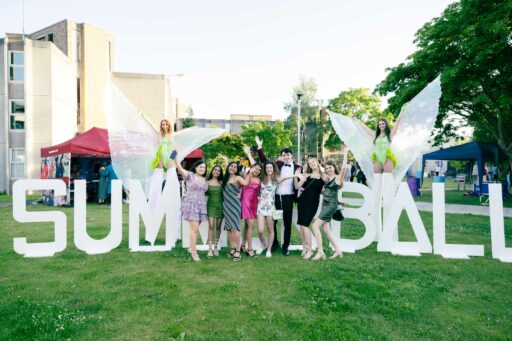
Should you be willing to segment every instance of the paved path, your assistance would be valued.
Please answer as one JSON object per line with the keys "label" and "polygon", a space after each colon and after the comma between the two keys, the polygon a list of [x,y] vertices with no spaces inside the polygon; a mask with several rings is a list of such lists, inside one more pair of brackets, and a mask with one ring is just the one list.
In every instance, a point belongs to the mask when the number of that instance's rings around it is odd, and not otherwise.
{"label": "paved path", "polygon": [[[459,214],[469,214],[476,215],[489,216],[489,206],[470,205],[450,204],[445,204],[445,209],[446,213]],[[433,212],[432,203],[428,202],[423,202],[417,201],[416,205],[420,211]],[[362,205],[362,199],[348,198],[344,198],[343,200],[352,205]],[[506,217],[512,217],[512,208],[503,208],[505,218]]]}

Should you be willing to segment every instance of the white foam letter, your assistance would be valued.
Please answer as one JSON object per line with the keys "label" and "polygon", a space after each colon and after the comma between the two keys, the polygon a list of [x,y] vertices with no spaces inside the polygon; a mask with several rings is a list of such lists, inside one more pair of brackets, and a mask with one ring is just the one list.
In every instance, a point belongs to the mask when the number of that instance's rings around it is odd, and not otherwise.
{"label": "white foam letter", "polygon": [[62,195],[66,195],[66,184],[61,180],[24,179],[16,181],[13,186],[13,218],[17,221],[22,223],[33,222],[54,222],[55,238],[53,242],[33,243],[28,243],[25,237],[21,238],[14,238],[13,243],[14,251],[27,257],[45,257],[52,256],[57,252],[65,250],[67,243],[67,226],[66,215],[62,212],[53,211],[51,212],[28,212],[26,209],[26,190],[53,190],[55,196]]}
{"label": "white foam letter", "polygon": [[484,245],[453,244],[446,244],[445,217],[445,198],[444,183],[433,183],[433,228],[434,250],[434,254],[438,254],[445,258],[468,259],[472,256],[484,256]]}
{"label": "white foam letter", "polygon": [[75,188],[74,227],[74,242],[77,248],[89,254],[99,254],[106,253],[119,246],[122,240],[122,180],[112,180],[112,186],[111,213],[111,224],[109,233],[103,240],[97,240],[90,237],[87,232],[86,219],[86,180],[74,180]]}
{"label": "white foam letter", "polygon": [[492,257],[498,259],[503,262],[512,262],[512,248],[507,248],[505,242],[504,219],[502,195],[502,184],[489,184],[490,221],[491,227]]}
{"label": "white foam letter", "polygon": [[[424,226],[408,186],[406,182],[402,182],[400,185],[391,207],[389,211],[389,215],[385,216],[383,233],[378,243],[377,248],[378,251],[391,252],[395,254],[404,255],[419,256],[423,253],[432,253],[432,247]],[[414,242],[402,242],[395,240],[393,236],[398,232],[398,222],[400,214],[405,209],[409,218],[415,235],[418,241]]]}

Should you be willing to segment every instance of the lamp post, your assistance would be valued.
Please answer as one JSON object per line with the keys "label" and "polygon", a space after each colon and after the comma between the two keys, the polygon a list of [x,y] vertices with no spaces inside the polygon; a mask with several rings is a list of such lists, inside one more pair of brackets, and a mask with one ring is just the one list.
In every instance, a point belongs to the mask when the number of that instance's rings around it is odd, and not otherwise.
{"label": "lamp post", "polygon": [[301,98],[303,95],[302,93],[298,93],[296,94],[298,101],[298,110],[297,129],[297,160],[300,165],[302,165],[301,153],[300,134],[301,106]]}

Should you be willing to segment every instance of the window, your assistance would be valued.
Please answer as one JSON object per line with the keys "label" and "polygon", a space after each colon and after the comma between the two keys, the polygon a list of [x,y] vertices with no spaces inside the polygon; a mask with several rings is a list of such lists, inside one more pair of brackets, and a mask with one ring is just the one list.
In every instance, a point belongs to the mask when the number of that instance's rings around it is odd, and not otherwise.
{"label": "window", "polygon": [[24,80],[24,52],[20,51],[11,51],[9,57],[9,72],[10,76],[9,80],[11,81],[18,82],[23,82]]}
{"label": "window", "polygon": [[54,40],[54,35],[53,33],[49,33],[48,36],[48,41],[53,42]]}
{"label": "window", "polygon": [[13,130],[23,130],[25,125],[25,109],[24,100],[10,100],[9,102],[10,124],[10,129]]}
{"label": "window", "polygon": [[25,149],[19,148],[12,148],[10,151],[10,178],[13,179],[17,179],[24,178],[25,174],[24,168],[25,162]]}
{"label": "window", "polygon": [[41,41],[45,41],[46,40],[46,36],[44,35],[37,37],[36,40]]}

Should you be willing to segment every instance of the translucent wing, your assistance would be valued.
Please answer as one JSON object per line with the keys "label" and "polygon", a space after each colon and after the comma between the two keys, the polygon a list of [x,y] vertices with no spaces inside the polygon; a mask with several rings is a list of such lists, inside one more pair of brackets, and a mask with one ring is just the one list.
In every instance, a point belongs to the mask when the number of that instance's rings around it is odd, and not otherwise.
{"label": "translucent wing", "polygon": [[399,162],[393,173],[395,190],[397,189],[401,181],[409,168],[412,164],[420,155],[428,144],[428,140],[434,126],[438,112],[439,106],[439,100],[441,96],[441,90],[440,76],[430,83],[406,105],[390,147]]}
{"label": "translucent wing", "polygon": [[122,179],[124,184],[128,184],[130,179],[136,179],[141,181],[144,188],[147,188],[148,181],[153,172],[151,166],[151,162],[155,155],[159,144],[159,136],[151,124],[143,117],[141,113],[115,85],[111,83],[106,86],[104,96],[104,101],[107,119],[109,135],[109,144],[111,153],[112,165],[119,178]]}
{"label": "translucent wing", "polygon": [[331,122],[335,131],[342,141],[349,146],[351,151],[367,178],[367,181],[371,186],[373,178],[373,165],[371,156],[373,145],[373,138],[368,134],[364,125],[354,118],[331,112],[329,112]]}
{"label": "translucent wing", "polygon": [[215,128],[204,128],[193,127],[178,131],[174,134],[174,138],[175,146],[177,152],[177,156],[176,158],[178,162],[182,160],[190,153],[194,150],[214,139],[219,136],[227,132],[225,129]]}

